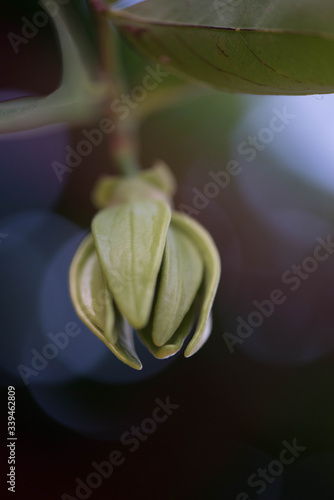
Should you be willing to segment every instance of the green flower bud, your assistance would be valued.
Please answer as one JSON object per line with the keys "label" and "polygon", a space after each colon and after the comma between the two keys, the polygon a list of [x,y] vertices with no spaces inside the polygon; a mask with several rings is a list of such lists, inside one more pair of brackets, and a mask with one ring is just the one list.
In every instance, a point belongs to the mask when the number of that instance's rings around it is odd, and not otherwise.
{"label": "green flower bud", "polygon": [[141,369],[142,365],[135,351],[133,337],[135,328],[142,341],[156,358],[166,358],[179,351],[184,341],[196,324],[195,332],[185,352],[186,358],[192,355],[204,344],[211,332],[211,310],[220,276],[220,261],[218,252],[210,235],[200,224],[186,215],[171,210],[171,198],[175,190],[175,182],[167,167],[160,164],[129,179],[107,177],[99,181],[93,193],[93,199],[98,208],[102,208],[93,219],[92,232],[83,241],[75,254],[70,271],[70,288],[72,300],[78,314],[85,323],[114,353],[123,362],[136,369]]}

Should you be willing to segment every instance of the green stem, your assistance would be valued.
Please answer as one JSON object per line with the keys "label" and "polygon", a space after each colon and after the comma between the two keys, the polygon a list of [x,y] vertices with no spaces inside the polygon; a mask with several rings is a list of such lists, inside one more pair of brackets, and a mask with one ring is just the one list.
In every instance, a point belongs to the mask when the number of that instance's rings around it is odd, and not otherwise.
{"label": "green stem", "polygon": [[117,35],[112,26],[108,14],[108,9],[96,9],[98,27],[99,45],[100,49],[101,65],[109,84],[108,113],[115,126],[115,130],[111,133],[110,148],[110,155],[112,162],[120,173],[126,176],[131,176],[136,174],[140,169],[138,158],[137,123],[133,116],[129,115],[126,119],[121,120],[117,114],[112,111],[112,104],[115,100],[119,99],[125,94],[126,90],[119,53],[118,52]]}

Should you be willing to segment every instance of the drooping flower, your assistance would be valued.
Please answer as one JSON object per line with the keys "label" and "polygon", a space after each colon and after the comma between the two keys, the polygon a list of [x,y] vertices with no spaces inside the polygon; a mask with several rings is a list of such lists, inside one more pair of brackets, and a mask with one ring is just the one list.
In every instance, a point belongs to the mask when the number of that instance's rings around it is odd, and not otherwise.
{"label": "drooping flower", "polygon": [[70,288],[72,300],[78,314],[83,321],[111,350],[123,362],[136,369],[141,369],[142,365],[135,350],[133,336],[136,329],[140,338],[155,357],[166,358],[178,352],[189,333],[195,328],[195,332],[185,351],[186,358],[192,355],[204,344],[211,332],[211,310],[220,277],[220,258],[214,242],[208,232],[194,219],[172,209],[171,200],[175,190],[175,182],[168,168],[160,162],[154,167],[130,178],[112,177],[101,178],[93,193],[93,200],[99,211],[92,221],[92,232],[82,242],[73,259],[70,272]]}

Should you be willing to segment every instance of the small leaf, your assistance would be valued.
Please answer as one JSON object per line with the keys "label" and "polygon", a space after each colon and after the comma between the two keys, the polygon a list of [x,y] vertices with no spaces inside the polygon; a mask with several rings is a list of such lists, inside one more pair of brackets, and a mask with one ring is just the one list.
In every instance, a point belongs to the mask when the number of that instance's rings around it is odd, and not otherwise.
{"label": "small leaf", "polygon": [[139,173],[139,178],[142,180],[151,184],[163,192],[171,198],[175,193],[177,188],[175,179],[171,171],[167,165],[163,161],[159,160],[154,164],[152,168],[143,171]]}
{"label": "small leaf", "polygon": [[207,339],[211,329],[209,328],[210,314],[213,302],[219,282],[221,269],[219,253],[211,236],[202,226],[193,219],[186,215],[177,212],[173,212],[172,217],[172,225],[183,231],[194,244],[200,253],[204,263],[204,291],[198,323],[192,339],[188,345],[185,352],[185,356],[189,357],[195,353],[200,349]]}
{"label": "small leaf", "polygon": [[[112,303],[110,293],[106,290],[104,281],[95,250],[94,241],[90,233],[80,245],[71,264],[70,273],[70,292],[72,301],[76,311],[81,320],[86,324],[97,337],[104,342],[111,351],[123,362],[133,368],[140,370],[142,365],[135,351],[133,337],[133,332],[130,326],[116,312],[113,318],[113,310],[109,310],[112,316],[108,320],[108,328],[113,326],[114,331],[106,335],[104,330],[106,309],[112,307]],[[111,341],[107,338],[111,336]]]}
{"label": "small leaf", "polygon": [[111,19],[133,46],[163,66],[163,70],[169,69],[226,91],[259,94],[297,95],[334,92],[334,67],[332,63],[334,54],[334,3],[330,0],[319,2],[312,0],[215,0],[209,3],[202,0],[147,0],[140,2],[117,2],[110,7]]}
{"label": "small leaf", "polygon": [[58,5],[59,12],[55,15],[47,8],[49,2],[45,2],[44,7],[53,21],[59,38],[63,67],[63,75],[60,87],[47,97],[29,97],[5,101],[0,103],[0,133],[18,131],[36,128],[55,123],[63,122],[78,123],[94,119],[100,114],[107,95],[107,85],[97,81],[92,75],[97,72],[87,42],[78,31],[71,20],[64,13],[64,9]]}
{"label": "small leaf", "polygon": [[92,231],[98,256],[108,287],[111,292],[119,310],[131,325],[136,328],[143,328],[148,322],[151,311],[157,277],[161,264],[171,213],[167,204],[159,201],[142,201],[122,204],[107,208],[98,213],[92,221]]}
{"label": "small leaf", "polygon": [[91,196],[92,202],[96,208],[100,210],[100,209],[104,208],[109,204],[115,190],[122,180],[123,178],[120,176],[101,176],[97,181],[93,189]]}
{"label": "small leaf", "polygon": [[202,279],[203,271],[203,263],[200,255],[192,241],[171,223],[168,231],[165,250],[158,289],[157,299],[154,308],[154,313],[152,333],[152,339],[156,346],[162,346],[171,338],[179,326],[194,300]]}

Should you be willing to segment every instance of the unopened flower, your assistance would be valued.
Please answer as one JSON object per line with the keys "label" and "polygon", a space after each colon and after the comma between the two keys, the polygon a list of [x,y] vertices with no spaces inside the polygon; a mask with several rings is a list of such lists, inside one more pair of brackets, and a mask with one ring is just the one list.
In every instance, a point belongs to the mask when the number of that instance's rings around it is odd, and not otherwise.
{"label": "unopened flower", "polygon": [[109,347],[120,360],[134,368],[141,369],[142,365],[135,351],[133,337],[135,328],[142,341],[156,358],[166,358],[179,351],[185,339],[195,326],[195,332],[185,351],[186,358],[193,355],[206,341],[211,332],[211,310],[220,276],[220,261],[218,252],[210,235],[200,224],[188,216],[173,210],[171,206],[171,199],[175,189],[175,182],[168,168],[161,163],[153,168],[128,179],[113,177],[102,178],[94,190],[93,199],[99,211],[92,221],[92,231],[80,245],[72,262],[70,274],[70,287],[72,300],[79,316],[96,335]]}

